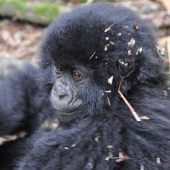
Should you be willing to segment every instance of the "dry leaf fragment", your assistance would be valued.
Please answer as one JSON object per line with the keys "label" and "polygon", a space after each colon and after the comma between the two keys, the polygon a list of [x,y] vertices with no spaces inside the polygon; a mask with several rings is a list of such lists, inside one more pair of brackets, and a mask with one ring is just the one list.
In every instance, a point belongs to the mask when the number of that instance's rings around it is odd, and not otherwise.
{"label": "dry leaf fragment", "polygon": [[58,124],[59,123],[53,123],[55,122],[51,123],[51,129],[55,130],[56,128],[57,130]]}
{"label": "dry leaf fragment", "polygon": [[117,36],[121,36],[122,34],[120,31],[117,35]]}
{"label": "dry leaf fragment", "polygon": [[144,170],[144,165],[140,165],[140,170]]}
{"label": "dry leaf fragment", "polygon": [[111,93],[111,90],[106,90],[105,93]]}
{"label": "dry leaf fragment", "polygon": [[141,48],[143,47],[141,47],[137,49],[136,54],[137,55],[141,54],[143,49]]}
{"label": "dry leaf fragment", "polygon": [[110,41],[110,44],[112,45],[116,44],[112,41]]}
{"label": "dry leaf fragment", "polygon": [[96,136],[95,138],[95,142],[97,142],[98,144],[100,136]]}
{"label": "dry leaf fragment", "polygon": [[111,105],[110,100],[107,96],[108,103],[109,107]]}
{"label": "dry leaf fragment", "polygon": [[95,50],[91,56],[90,56],[89,60],[91,60],[94,56],[96,52]]}
{"label": "dry leaf fragment", "polygon": [[108,161],[112,159],[113,159],[113,155],[110,151],[108,155],[105,159],[107,161]]}
{"label": "dry leaf fragment", "polygon": [[136,39],[132,38],[131,39],[128,43],[129,48],[130,47],[133,47],[135,44],[135,40]]}
{"label": "dry leaf fragment", "polygon": [[105,51],[107,51],[109,46],[110,46],[110,43],[109,43],[105,45],[104,50]]}
{"label": "dry leaf fragment", "polygon": [[166,55],[165,48],[164,48],[157,46],[156,47],[157,51],[160,57],[160,58],[164,58]]}
{"label": "dry leaf fragment", "polygon": [[139,25],[135,22],[132,23],[132,27],[134,30],[138,30],[139,29]]}
{"label": "dry leaf fragment", "polygon": [[128,63],[125,62],[120,59],[119,62],[121,65],[128,66]]}
{"label": "dry leaf fragment", "polygon": [[131,56],[132,54],[132,52],[129,48],[128,53],[128,55]]}
{"label": "dry leaf fragment", "polygon": [[125,161],[129,159],[129,157],[122,152],[119,152],[119,156],[117,160],[115,161],[119,163]]}
{"label": "dry leaf fragment", "polygon": [[72,144],[71,147],[74,147],[72,148],[76,147],[76,144]]}
{"label": "dry leaf fragment", "polygon": [[108,80],[108,82],[111,86],[113,82],[113,76],[111,76]]}
{"label": "dry leaf fragment", "polygon": [[109,145],[108,144],[107,149],[113,149],[113,146],[111,145]]}
{"label": "dry leaf fragment", "polygon": [[157,164],[161,164],[161,161],[159,157],[157,157]]}

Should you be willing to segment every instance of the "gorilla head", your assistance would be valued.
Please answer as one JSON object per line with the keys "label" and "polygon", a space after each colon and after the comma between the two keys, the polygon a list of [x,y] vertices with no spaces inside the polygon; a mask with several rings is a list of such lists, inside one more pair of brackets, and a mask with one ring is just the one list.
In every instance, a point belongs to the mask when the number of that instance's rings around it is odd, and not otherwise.
{"label": "gorilla head", "polygon": [[78,117],[84,117],[91,115],[102,114],[103,109],[108,109],[117,105],[117,103],[120,99],[117,91],[122,77],[124,80],[121,86],[122,92],[126,95],[132,91],[136,86],[138,84],[155,84],[162,80],[162,74],[160,68],[159,58],[156,49],[152,43],[154,41],[150,34],[150,32],[139,18],[130,11],[126,9],[122,9],[123,13],[120,13],[120,8],[114,7],[107,4],[100,4],[94,4],[94,5],[79,7],[70,12],[63,15],[49,27],[42,49],[42,66],[48,79],[53,75],[50,84],[52,106],[56,111],[61,122],[62,121],[69,121]]}

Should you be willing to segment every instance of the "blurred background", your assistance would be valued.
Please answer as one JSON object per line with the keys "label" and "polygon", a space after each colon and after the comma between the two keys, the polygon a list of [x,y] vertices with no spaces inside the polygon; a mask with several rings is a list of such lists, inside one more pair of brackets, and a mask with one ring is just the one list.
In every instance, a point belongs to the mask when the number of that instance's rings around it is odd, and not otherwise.
{"label": "blurred background", "polygon": [[[13,69],[21,64],[26,61],[35,63],[39,55],[39,49],[41,41],[43,34],[47,27],[49,23],[55,19],[59,15],[64,12],[68,11],[72,8],[79,4],[83,3],[104,2],[109,2],[102,0],[65,0],[0,0],[0,76],[4,76],[8,70]],[[152,28],[156,38],[157,42],[158,50],[160,54],[163,58],[167,65],[167,70],[169,70],[170,46],[170,0],[109,0],[113,4],[119,4],[135,11],[145,20],[147,21]]]}

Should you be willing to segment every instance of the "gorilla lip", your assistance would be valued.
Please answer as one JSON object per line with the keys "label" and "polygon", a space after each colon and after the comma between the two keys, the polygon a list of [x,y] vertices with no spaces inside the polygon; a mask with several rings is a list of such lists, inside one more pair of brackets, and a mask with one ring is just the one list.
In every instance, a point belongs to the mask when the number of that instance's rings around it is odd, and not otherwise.
{"label": "gorilla lip", "polygon": [[54,110],[58,113],[56,114],[65,115],[71,115],[75,114],[75,111],[74,110],[69,112],[67,110],[67,112],[62,110],[58,110],[56,109]]}

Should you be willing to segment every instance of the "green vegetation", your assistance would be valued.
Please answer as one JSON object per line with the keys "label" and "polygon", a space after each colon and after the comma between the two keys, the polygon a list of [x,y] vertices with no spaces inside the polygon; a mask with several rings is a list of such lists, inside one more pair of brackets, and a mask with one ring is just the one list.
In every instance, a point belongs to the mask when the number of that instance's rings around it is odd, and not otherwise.
{"label": "green vegetation", "polygon": [[48,18],[49,21],[51,21],[55,19],[57,15],[58,17],[59,13],[59,4],[55,3],[51,4],[47,3],[39,3],[41,4],[36,4],[35,9],[35,13],[39,16],[45,17]]}
{"label": "green vegetation", "polygon": [[51,3],[47,1],[34,1],[32,2],[28,0],[0,0],[0,15],[2,16],[6,16],[15,17],[15,18],[28,21],[43,24],[48,24],[58,16],[61,10],[68,10],[68,8],[63,6],[61,3],[57,2]]}
{"label": "green vegetation", "polygon": [[5,2],[5,0],[0,0],[0,7],[2,7],[2,6]]}

